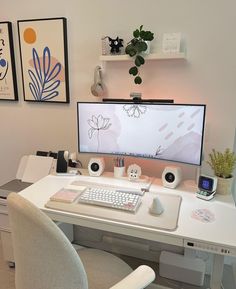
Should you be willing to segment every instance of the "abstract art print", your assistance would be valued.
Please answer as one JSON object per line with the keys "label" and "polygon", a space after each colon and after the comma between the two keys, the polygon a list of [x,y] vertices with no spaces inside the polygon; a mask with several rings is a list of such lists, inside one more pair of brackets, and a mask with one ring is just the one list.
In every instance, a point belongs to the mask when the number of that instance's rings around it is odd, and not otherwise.
{"label": "abstract art print", "polygon": [[67,43],[67,29],[66,18],[49,18],[45,19],[18,20],[19,46],[20,44],[21,62],[24,97],[25,101],[69,103],[69,91]]}
{"label": "abstract art print", "polygon": [[12,26],[11,22],[0,22],[0,100],[12,100],[14,101],[18,100],[17,84],[16,79],[16,74],[14,54],[14,50],[12,32]]}

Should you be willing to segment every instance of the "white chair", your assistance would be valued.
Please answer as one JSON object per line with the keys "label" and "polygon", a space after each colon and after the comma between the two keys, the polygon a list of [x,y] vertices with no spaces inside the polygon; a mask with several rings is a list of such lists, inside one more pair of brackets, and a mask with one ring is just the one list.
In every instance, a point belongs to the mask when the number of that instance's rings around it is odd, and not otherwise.
{"label": "white chair", "polygon": [[115,289],[139,289],[144,288],[153,281],[155,277],[155,273],[150,267],[143,265],[139,267],[134,271],[123,261],[119,258],[107,252],[95,249],[82,249],[77,252],[66,237],[50,218],[30,202],[18,194],[12,192],[8,197],[7,201],[12,232],[14,253],[16,266],[15,279],[16,289],[106,289],[110,288]]}

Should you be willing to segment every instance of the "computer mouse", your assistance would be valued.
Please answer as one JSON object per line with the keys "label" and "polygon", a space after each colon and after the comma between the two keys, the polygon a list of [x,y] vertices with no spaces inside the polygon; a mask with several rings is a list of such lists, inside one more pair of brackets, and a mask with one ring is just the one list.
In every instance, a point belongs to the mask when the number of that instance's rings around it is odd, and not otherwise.
{"label": "computer mouse", "polygon": [[160,197],[154,197],[153,200],[152,204],[149,210],[150,213],[154,215],[159,215],[163,213],[164,209],[162,204],[159,198]]}

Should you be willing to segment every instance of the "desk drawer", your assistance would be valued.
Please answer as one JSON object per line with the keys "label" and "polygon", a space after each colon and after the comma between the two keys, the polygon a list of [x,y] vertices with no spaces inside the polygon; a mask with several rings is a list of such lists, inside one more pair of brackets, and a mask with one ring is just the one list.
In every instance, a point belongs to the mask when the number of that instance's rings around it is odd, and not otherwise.
{"label": "desk drawer", "polygon": [[1,204],[0,202],[0,214],[4,213],[2,214],[8,214],[8,210],[6,205],[5,204]]}
{"label": "desk drawer", "polygon": [[9,231],[10,231],[9,219],[8,214],[0,212],[0,230]]}
{"label": "desk drawer", "polygon": [[2,231],[1,233],[0,231],[2,243],[3,255],[5,261],[10,262],[14,262],[13,248],[12,244],[11,233]]}

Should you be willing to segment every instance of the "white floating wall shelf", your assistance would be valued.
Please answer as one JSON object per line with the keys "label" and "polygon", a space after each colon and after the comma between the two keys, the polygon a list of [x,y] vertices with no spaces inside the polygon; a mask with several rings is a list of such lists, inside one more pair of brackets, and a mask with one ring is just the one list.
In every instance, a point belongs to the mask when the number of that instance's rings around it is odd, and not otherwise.
{"label": "white floating wall shelf", "polygon": [[[184,52],[181,52],[177,53],[154,53],[146,55],[145,56],[145,60],[158,60],[177,59],[186,59],[186,55]],[[100,57],[100,61],[132,61],[132,59],[129,55],[125,54],[123,55],[101,55]]]}

